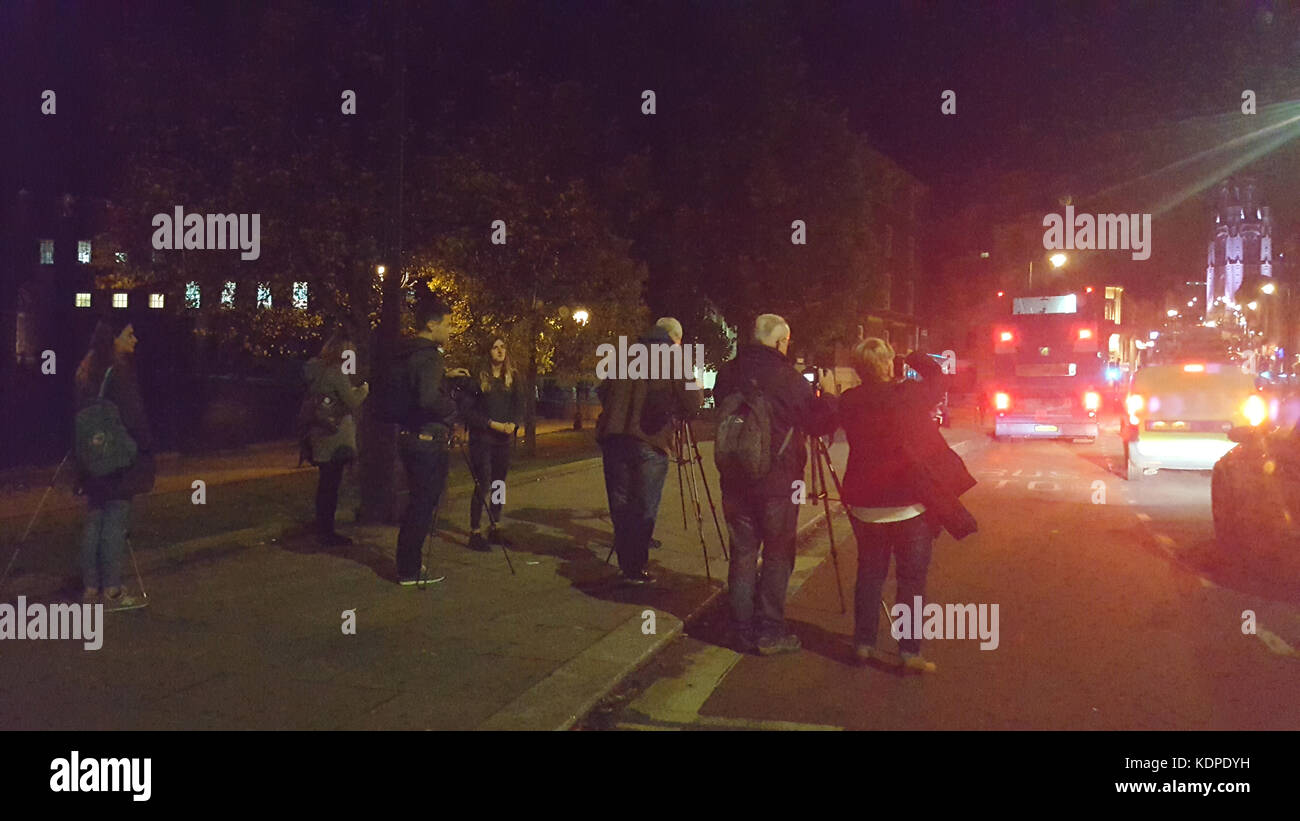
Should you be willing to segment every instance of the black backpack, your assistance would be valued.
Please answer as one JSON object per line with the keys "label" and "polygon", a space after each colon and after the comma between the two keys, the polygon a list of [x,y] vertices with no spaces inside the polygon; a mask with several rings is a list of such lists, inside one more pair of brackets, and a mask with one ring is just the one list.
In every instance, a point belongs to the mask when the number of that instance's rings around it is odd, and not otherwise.
{"label": "black backpack", "polygon": [[[714,448],[715,464],[721,474],[740,476],[753,480],[763,479],[770,472],[774,461],[771,446],[772,408],[755,379],[751,379],[746,387],[725,397],[719,407],[718,416],[719,421]],[[780,458],[790,441],[793,431],[791,427],[775,457]]]}

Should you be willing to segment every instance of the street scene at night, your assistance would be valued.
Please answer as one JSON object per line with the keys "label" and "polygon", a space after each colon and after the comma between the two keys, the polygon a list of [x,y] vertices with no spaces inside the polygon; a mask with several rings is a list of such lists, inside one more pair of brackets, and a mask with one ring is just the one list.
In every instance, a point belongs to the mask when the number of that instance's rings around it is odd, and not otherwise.
{"label": "street scene at night", "polygon": [[[804,740],[813,756],[839,750],[830,732],[888,731],[868,761],[972,742],[968,786],[999,780],[1001,755],[1014,755],[1027,781],[1056,778],[1083,799],[1133,792],[1193,794],[1236,806],[1242,794],[1280,794],[1282,749],[1300,725],[1300,368],[1300,11],[1285,3],[597,2],[13,2],[0,5],[0,512],[0,731],[42,746],[9,752],[13,782],[42,800],[169,801],[206,785],[198,768],[177,776],[176,755],[227,757],[215,731],[253,731],[250,771],[305,753],[356,756],[370,779],[414,777],[416,761],[392,763],[389,741],[422,750],[404,731],[568,732],[611,757],[651,731]],[[930,790],[925,773],[900,772],[896,787]]]}

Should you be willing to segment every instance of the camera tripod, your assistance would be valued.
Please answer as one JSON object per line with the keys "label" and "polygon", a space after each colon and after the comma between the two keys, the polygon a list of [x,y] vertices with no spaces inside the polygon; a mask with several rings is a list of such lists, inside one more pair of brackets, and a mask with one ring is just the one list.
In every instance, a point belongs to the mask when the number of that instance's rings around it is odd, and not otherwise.
{"label": "camera tripod", "polygon": [[[480,483],[469,455],[467,445],[467,437],[463,439],[453,435],[452,442],[453,447],[458,444],[463,458],[468,469],[474,486],[473,492],[485,509],[491,526],[495,530],[498,526],[497,517],[485,496],[486,490]],[[517,575],[506,545],[503,540],[500,545],[510,571],[512,575]]]}
{"label": "camera tripod", "polygon": [[[726,543],[721,528],[698,443],[689,420],[679,420],[674,430],[671,459],[676,465],[684,529],[689,530],[687,499],[688,492],[694,510],[697,529],[705,564],[706,578],[712,582],[710,561],[704,531],[703,509],[698,488],[703,485],[705,499],[709,507],[725,560],[729,561]],[[608,564],[614,552],[612,545],[604,563]]]}
{"label": "camera tripod", "polygon": [[[821,437],[810,437],[813,455],[811,477],[811,482],[813,497],[820,500],[823,506],[830,545],[830,551],[834,566],[841,613],[845,613],[845,601],[831,518],[830,499],[824,473],[828,471],[837,495],[835,501],[839,501],[846,514],[851,516],[848,506],[843,500],[841,483],[831,461],[825,440]],[[882,599],[880,604],[888,623],[892,620],[887,607]]]}

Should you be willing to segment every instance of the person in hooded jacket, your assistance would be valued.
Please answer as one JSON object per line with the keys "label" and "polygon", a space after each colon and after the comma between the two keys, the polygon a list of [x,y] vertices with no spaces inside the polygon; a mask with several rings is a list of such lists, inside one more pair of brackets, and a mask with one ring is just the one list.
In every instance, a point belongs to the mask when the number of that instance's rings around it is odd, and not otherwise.
{"label": "person in hooded jacket", "polygon": [[[767,655],[799,651],[801,640],[788,628],[784,616],[784,603],[796,552],[798,505],[793,502],[794,482],[803,478],[808,456],[806,436],[830,434],[835,428],[834,403],[827,397],[820,397],[787,357],[791,335],[789,325],[777,314],[763,314],[756,319],[752,344],[740,347],[735,358],[722,366],[714,387],[715,404],[720,407],[729,396],[755,384],[771,407],[770,433],[772,456],[771,469],[761,480],[724,472],[720,476],[723,507],[730,537],[731,553],[728,582],[733,630],[742,651]],[[762,553],[761,577],[757,564]]]}
{"label": "person in hooded jacket", "polygon": [[[596,425],[596,437],[601,447],[606,490],[614,533],[614,546],[625,582],[634,585],[652,584],[655,580],[646,568],[667,470],[667,451],[672,445],[677,420],[687,419],[698,410],[699,392],[687,389],[684,381],[665,376],[659,379],[605,379],[597,389],[603,408]],[[653,345],[680,345],[684,334],[680,321],[664,316],[640,341],[653,354]]]}
{"label": "person in hooded jacket", "polygon": [[397,374],[412,390],[414,407],[409,417],[399,424],[398,449],[406,472],[409,497],[399,528],[396,561],[399,583],[404,586],[416,586],[428,570],[421,565],[421,548],[433,522],[433,516],[447,479],[451,430],[457,414],[457,406],[446,379],[469,376],[466,368],[446,370],[441,347],[450,338],[452,327],[451,309],[439,299],[430,297],[418,304],[415,313],[415,336],[402,341],[397,356]]}
{"label": "person in hooded jacket", "polygon": [[355,413],[369,394],[369,384],[364,382],[358,387],[353,387],[350,378],[342,369],[344,352],[357,350],[346,332],[339,330],[332,334],[323,345],[319,356],[304,365],[304,375],[309,395],[326,398],[337,406],[339,415],[337,430],[330,431],[315,426],[308,435],[312,461],[320,470],[315,501],[315,524],[317,537],[321,544],[328,546],[351,545],[351,539],[335,532],[335,520],[339,490],[346,466],[355,459],[357,454]]}
{"label": "person in hooded jacket", "polygon": [[[858,545],[858,566],[855,596],[855,654],[861,659],[895,663],[876,648],[881,596],[892,554],[896,562],[897,587],[895,619],[899,605],[906,605],[909,625],[917,597],[923,597],[934,540],[942,527],[959,539],[975,531],[977,523],[957,498],[976,484],[958,455],[949,448],[930,412],[945,388],[940,367],[929,355],[913,353],[904,362],[917,373],[919,380],[899,379],[893,349],[882,339],[870,338],[859,343],[854,350],[854,366],[863,384],[844,392],[839,405],[840,423],[846,431],[850,449],[842,491]],[[918,635],[899,638],[900,657],[905,668],[933,673],[937,666],[922,657]]]}
{"label": "person in hooded jacket", "polygon": [[102,601],[108,611],[127,610],[148,606],[145,598],[128,594],[122,583],[122,569],[133,496],[151,492],[155,481],[154,442],[138,382],[134,359],[137,342],[133,325],[128,319],[102,319],[92,332],[90,349],[78,367],[74,380],[78,407],[83,407],[100,394],[116,405],[124,428],[136,443],[138,451],[135,461],[128,467],[106,476],[78,475],[78,484],[88,499],[88,511],[81,540],[81,564],[84,590],[83,602],[91,604]]}

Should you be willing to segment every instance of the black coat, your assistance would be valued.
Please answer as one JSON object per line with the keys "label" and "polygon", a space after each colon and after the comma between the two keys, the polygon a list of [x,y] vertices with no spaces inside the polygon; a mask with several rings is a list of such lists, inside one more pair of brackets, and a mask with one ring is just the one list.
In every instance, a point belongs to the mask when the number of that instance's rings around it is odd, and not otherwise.
{"label": "black coat", "polygon": [[[156,466],[153,452],[154,441],[144,405],[133,361],[129,360],[114,365],[106,386],[104,396],[116,405],[123,425],[138,445],[137,459],[127,468],[102,477],[80,476],[80,484],[92,503],[98,506],[108,500],[128,500],[137,495],[151,492],[156,478]],[[78,386],[78,408],[82,407],[99,394],[100,380],[93,383]]]}
{"label": "black coat", "polygon": [[774,459],[769,474],[758,482],[743,480],[729,482],[726,475],[721,479],[723,493],[752,492],[767,497],[791,497],[793,481],[803,478],[807,457],[806,435],[826,435],[835,429],[834,405],[829,399],[817,397],[813,387],[794,367],[787,357],[774,348],[756,344],[740,348],[736,357],[723,365],[714,386],[715,407],[720,407],[729,395],[742,391],[754,380],[772,408],[770,437],[774,458],[790,432],[790,440],[779,460]]}

